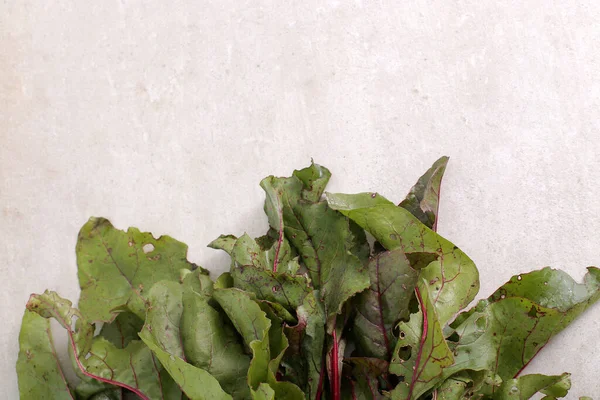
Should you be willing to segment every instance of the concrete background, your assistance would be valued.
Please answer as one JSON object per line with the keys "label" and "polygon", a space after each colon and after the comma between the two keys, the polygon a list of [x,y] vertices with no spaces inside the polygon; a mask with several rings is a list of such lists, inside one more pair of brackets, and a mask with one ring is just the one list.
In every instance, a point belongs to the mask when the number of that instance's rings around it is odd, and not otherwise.
{"label": "concrete background", "polygon": [[[78,296],[74,247],[78,230],[90,215],[108,217],[119,229],[132,225],[157,234],[168,234],[189,244],[189,259],[217,272],[227,268],[227,258],[205,245],[221,233],[262,233],[266,228],[259,180],[268,174],[286,175],[314,159],[333,170],[330,191],[376,191],[399,201],[421,173],[442,154],[452,157],[443,186],[439,231],[468,253],[481,269],[483,297],[514,274],[548,265],[561,267],[580,279],[588,265],[599,264],[600,220],[600,4],[596,1],[481,1],[252,1],[39,1],[21,0],[0,3],[0,299],[2,306],[0,332],[0,398],[18,398],[15,369],[20,321],[28,294],[49,288],[75,300]],[[595,307],[546,347],[526,372],[573,373],[572,400],[582,395],[600,396],[600,306]]]}

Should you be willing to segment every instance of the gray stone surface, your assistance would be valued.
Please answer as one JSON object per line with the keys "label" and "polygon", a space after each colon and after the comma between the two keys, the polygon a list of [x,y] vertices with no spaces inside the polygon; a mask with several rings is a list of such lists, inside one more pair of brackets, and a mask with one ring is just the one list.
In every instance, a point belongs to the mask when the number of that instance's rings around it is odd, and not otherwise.
{"label": "gray stone surface", "polygon": [[[443,186],[439,231],[467,252],[482,270],[482,297],[516,273],[548,265],[562,268],[580,278],[588,265],[599,264],[600,220],[600,4],[596,1],[563,2],[557,1],[326,1],[279,2],[267,1],[40,1],[20,0],[0,3],[0,299],[2,306],[0,332],[0,398],[13,399],[19,397],[14,366],[18,349],[17,336],[24,305],[30,293],[51,288],[75,300],[78,295],[74,249],[78,229],[91,215],[108,217],[118,227],[134,226],[158,234],[167,233],[189,244],[189,259],[216,272],[227,268],[227,258],[204,246],[221,232],[260,234],[266,229],[259,180],[269,174],[284,175],[314,159],[333,170],[332,191],[377,191],[393,199],[401,199],[421,172],[441,154],[452,157]],[[543,350],[526,372],[573,373],[572,400],[583,394],[600,396],[600,306],[595,307]]]}

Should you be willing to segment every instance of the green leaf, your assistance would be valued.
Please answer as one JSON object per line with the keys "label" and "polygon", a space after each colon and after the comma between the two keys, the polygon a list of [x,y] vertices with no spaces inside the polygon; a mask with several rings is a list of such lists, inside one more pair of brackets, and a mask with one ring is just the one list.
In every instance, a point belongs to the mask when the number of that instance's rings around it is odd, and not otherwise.
{"label": "green leaf", "polygon": [[392,399],[416,399],[442,382],[444,369],[453,364],[454,358],[444,338],[440,324],[426,282],[421,281],[415,289],[420,308],[419,312],[411,315],[410,320],[399,324],[399,338],[390,365],[389,372],[401,377],[401,381],[392,392]]}
{"label": "green leaf", "polygon": [[237,240],[232,249],[231,255],[233,264],[231,270],[231,274],[235,287],[255,294],[258,299],[276,303],[291,311],[293,311],[302,304],[304,297],[312,290],[305,275],[290,275],[287,271],[277,272],[272,272],[272,261],[268,255],[272,250],[266,252],[261,249],[254,239],[245,234]]}
{"label": "green leaf", "polygon": [[[194,272],[185,277],[183,284],[169,281],[164,281],[154,284],[148,295],[149,305],[145,325],[140,336],[163,363],[164,354],[168,354],[169,362],[165,366],[186,394],[191,397],[197,389],[187,381],[178,381],[177,377],[195,376],[211,387],[213,392],[223,397],[227,392],[235,398],[245,398],[249,393],[244,377],[248,367],[249,359],[244,354],[229,326],[221,319],[219,315],[208,303],[210,299],[206,293],[212,293],[212,285],[207,282],[201,283],[202,277]],[[154,351],[156,346],[161,352]],[[184,362],[173,361],[178,359]],[[190,366],[184,365],[189,362]]]}
{"label": "green leaf", "polygon": [[233,235],[221,235],[210,243],[209,243],[208,247],[215,249],[222,250],[231,255],[234,245],[237,240],[237,237]]}
{"label": "green leaf", "polygon": [[266,383],[261,383],[257,389],[258,390],[252,390],[252,399],[255,400],[274,400],[275,398],[275,391]]}
{"label": "green leaf", "polygon": [[[74,361],[81,373],[87,377],[106,383],[118,386],[133,392],[143,399],[159,398],[174,399],[180,397],[180,393],[170,390],[169,377],[162,375],[157,378],[161,371],[161,366],[154,359],[150,350],[139,341],[132,341],[123,349],[118,348],[102,336],[94,338],[94,325],[90,323],[80,311],[72,307],[71,302],[58,296],[55,292],[46,291],[43,295],[32,295],[27,305],[27,309],[36,313],[45,318],[55,318],[67,332]],[[72,328],[74,322],[76,328]]]}
{"label": "green leaf", "polygon": [[360,358],[352,357],[344,359],[344,383],[342,386],[342,394],[343,398],[362,400],[383,400],[385,397],[379,391],[379,379],[387,374],[389,365],[387,361],[377,358]]}
{"label": "green leaf", "polygon": [[129,343],[133,340],[139,340],[138,334],[141,330],[145,322],[136,315],[130,312],[119,313],[112,323],[105,323],[102,328],[99,334],[115,346],[120,349],[126,348]]}
{"label": "green leaf", "polygon": [[[268,383],[275,392],[276,398],[296,399],[300,400],[304,398],[303,392],[294,385],[288,382],[277,382],[273,369],[278,365],[287,346],[287,339],[281,336],[278,340],[280,345],[273,348],[273,352],[277,354],[272,358],[271,351],[270,336],[271,322],[257,303],[252,299],[250,294],[235,288],[229,289],[215,289],[214,297],[232,322],[246,345],[251,349],[253,356],[248,372],[248,381],[251,391],[257,391],[262,383]],[[280,335],[283,335],[279,326]]]}
{"label": "green leaf", "polygon": [[571,386],[570,378],[570,374],[566,373],[558,376],[548,376],[537,374],[527,375],[514,379],[508,380],[502,383],[499,390],[494,396],[494,400],[525,400],[529,399],[539,392],[555,398],[561,398],[566,396]]}
{"label": "green leaf", "polygon": [[485,300],[480,301],[474,308],[460,315],[451,325],[458,339],[452,345],[455,356],[456,364],[446,370],[449,375],[464,369],[479,370],[488,370],[500,376],[502,380],[510,379],[517,375],[554,335],[562,330],[588,307],[600,298],[600,269],[589,267],[583,284],[578,284],[566,273],[548,268],[516,276]]}
{"label": "green leaf", "polygon": [[376,357],[389,360],[395,347],[397,340],[392,331],[400,320],[407,320],[409,315],[409,304],[413,296],[420,270],[439,257],[434,253],[413,253],[405,254],[401,248],[377,254],[369,263],[370,282],[370,289],[357,295],[354,302],[357,312],[354,322],[353,332],[362,355],[369,357]]}
{"label": "green leaf", "polygon": [[473,300],[479,289],[479,275],[474,263],[470,258],[453,244],[424,225],[408,211],[395,205],[378,194],[363,193],[354,195],[332,194],[328,193],[327,198],[330,206],[347,216],[374,236],[386,249],[391,250],[401,248],[405,253],[424,252],[439,254],[439,261],[432,263],[423,269],[420,276],[426,279],[436,308],[439,320],[442,326]]}
{"label": "green leaf", "polygon": [[54,345],[49,320],[31,311],[25,311],[19,336],[19,353],[16,367],[18,378],[20,399],[47,399],[52,400],[75,399],[61,369]]}
{"label": "green leaf", "polygon": [[[286,237],[297,250],[308,271],[314,288],[318,289],[323,300],[326,314],[329,318],[340,312],[343,304],[351,297],[369,286],[368,272],[354,253],[358,253],[362,245],[358,242],[366,238],[353,235],[349,220],[328,207],[327,202],[319,200],[330,175],[329,171],[323,167],[314,164],[305,169],[295,172],[291,178],[267,177],[260,184],[267,192],[267,201],[265,207],[272,228],[279,231],[283,227]],[[276,201],[268,200],[275,195]],[[277,207],[271,206],[277,203]]]}
{"label": "green leaf", "polygon": [[192,400],[212,400],[210,399],[224,400],[233,399],[230,395],[224,392],[216,379],[205,370],[195,367],[178,357],[176,357],[163,350],[158,342],[148,330],[144,330],[139,334],[144,342],[157,357],[173,379],[180,387],[183,392]]}
{"label": "green leaf", "polygon": [[283,361],[284,364],[295,371],[299,385],[305,387],[306,397],[309,399],[316,399],[323,361],[323,349],[325,342],[325,317],[322,305],[318,300],[318,296],[312,291],[308,296],[306,296],[302,305],[297,310],[298,323],[294,326],[285,327],[285,330],[290,346]]}
{"label": "green leaf", "polygon": [[144,318],[146,309],[146,293],[153,284],[162,280],[178,281],[181,269],[194,269],[199,267],[185,260],[188,246],[166,235],[156,239],[149,233],[143,233],[135,228],[129,228],[127,232],[115,229],[108,220],[101,218],[92,218],[80,229],[77,245],[77,258],[79,283],[82,290],[79,305],[82,312],[92,321],[110,322],[116,317],[119,308],[126,307],[140,318]]}
{"label": "green leaf", "polygon": [[218,380],[222,388],[235,399],[242,399],[249,397],[249,390],[246,377],[250,361],[250,357],[244,353],[244,349],[238,341],[237,334],[225,318],[209,304],[209,300],[196,293],[186,291],[183,295],[183,312],[181,322],[181,328],[184,350],[188,362],[197,367],[207,371]]}
{"label": "green leaf", "polygon": [[427,172],[419,178],[417,182],[411,189],[408,196],[398,205],[407,210],[429,228],[435,231],[437,226],[437,218],[439,203],[439,198],[441,182],[448,162],[448,157],[444,156],[437,160]]}

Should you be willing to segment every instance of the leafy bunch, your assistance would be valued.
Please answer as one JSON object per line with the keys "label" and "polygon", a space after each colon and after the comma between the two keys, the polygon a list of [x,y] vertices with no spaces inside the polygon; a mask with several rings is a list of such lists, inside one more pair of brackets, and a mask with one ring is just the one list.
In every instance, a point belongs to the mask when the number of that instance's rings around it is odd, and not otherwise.
{"label": "leafy bunch", "polygon": [[[600,297],[600,269],[590,267],[581,285],[562,271],[547,268],[516,276],[468,311],[460,312],[477,296],[480,276],[471,258],[436,232],[439,189],[448,158],[442,157],[426,172],[398,206],[377,193],[323,194],[331,172],[316,163],[285,178],[267,177],[260,183],[266,194],[264,209],[271,229],[262,237],[222,235],[208,246],[228,252],[232,268],[213,281],[206,270],[186,260],[187,246],[166,235],[159,238],[132,228],[125,232],[115,229],[107,219],[91,218],[80,231],[77,244],[78,275],[82,293],[77,308],[54,292],[31,295],[22,323],[17,367],[21,399],[83,399],[104,400],[137,397],[144,399],[402,399],[456,400],[461,399],[527,399],[541,392],[547,400],[564,397],[570,387],[569,374],[553,376],[519,374],[550,339]],[[75,386],[68,383],[58,361],[49,326],[52,317],[67,331],[71,363],[81,381]]]}

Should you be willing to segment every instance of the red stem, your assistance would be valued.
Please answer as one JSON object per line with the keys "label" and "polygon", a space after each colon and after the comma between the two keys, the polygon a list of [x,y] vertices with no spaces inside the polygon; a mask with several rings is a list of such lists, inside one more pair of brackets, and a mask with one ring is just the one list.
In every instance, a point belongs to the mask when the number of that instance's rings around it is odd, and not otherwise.
{"label": "red stem", "polygon": [[325,366],[323,363],[320,372],[319,381],[316,394],[315,397],[316,400],[321,400],[322,395],[323,391],[323,383],[325,372]]}
{"label": "red stem", "polygon": [[[118,386],[126,389],[134,393],[139,396],[143,400],[150,400],[150,398],[148,397],[138,389],[123,383],[100,377],[95,375],[88,372],[81,362],[77,351],[77,347],[75,341],[73,337],[73,332],[68,323],[62,318],[58,312],[54,312],[54,317],[66,328],[69,337],[69,341],[71,345],[77,365],[81,372],[85,375],[96,380]],[[43,301],[43,300],[38,297],[38,300]]]}
{"label": "red stem", "polygon": [[333,343],[331,361],[332,364],[331,368],[332,374],[332,380],[331,384],[332,388],[332,400],[340,400],[341,398],[339,372],[339,357],[338,353],[339,349],[338,345],[337,336],[335,327],[332,334],[333,339]]}

